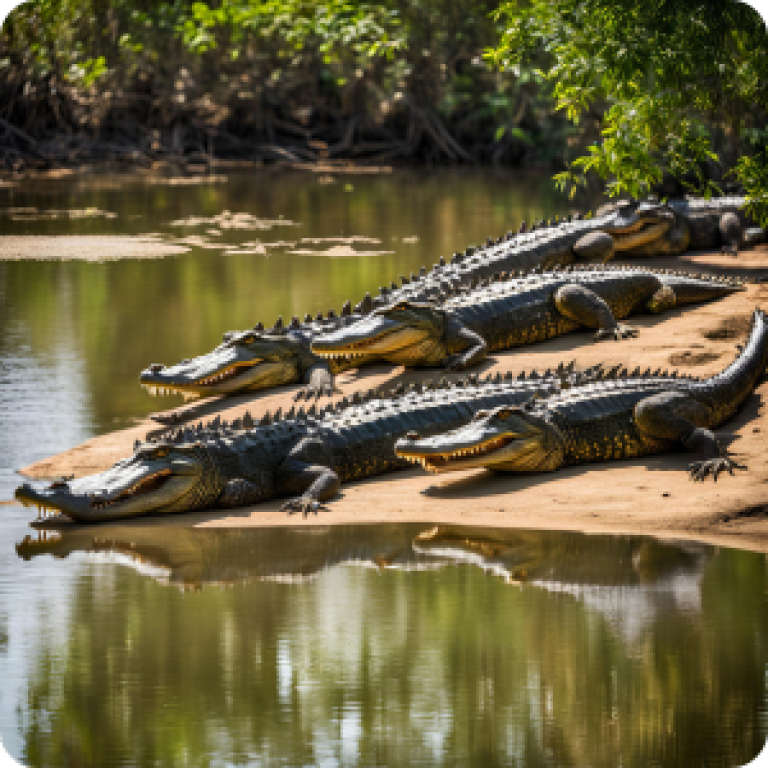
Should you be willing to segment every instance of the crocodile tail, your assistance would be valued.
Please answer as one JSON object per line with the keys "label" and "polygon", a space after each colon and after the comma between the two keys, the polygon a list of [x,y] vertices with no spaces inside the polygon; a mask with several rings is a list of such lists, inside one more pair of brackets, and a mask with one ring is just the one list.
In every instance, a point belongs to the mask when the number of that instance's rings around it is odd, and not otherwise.
{"label": "crocodile tail", "polygon": [[677,306],[695,303],[710,301],[727,296],[736,292],[744,291],[745,287],[739,280],[723,277],[694,274],[689,274],[677,272],[669,273],[656,273],[663,284],[674,290]]}
{"label": "crocodile tail", "polygon": [[715,426],[731,417],[752,392],[768,367],[768,320],[764,311],[756,309],[753,315],[751,332],[739,355],[725,370],[713,377],[693,385],[694,391],[702,393],[715,408]]}

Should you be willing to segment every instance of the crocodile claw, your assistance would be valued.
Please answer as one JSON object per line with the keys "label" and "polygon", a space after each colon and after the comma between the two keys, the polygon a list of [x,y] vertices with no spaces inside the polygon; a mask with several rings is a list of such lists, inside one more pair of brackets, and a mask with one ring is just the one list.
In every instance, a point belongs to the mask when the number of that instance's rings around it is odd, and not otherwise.
{"label": "crocodile claw", "polygon": [[335,393],[341,391],[335,388],[331,383],[327,385],[313,386],[309,385],[298,390],[293,399],[297,401],[304,399],[308,401],[312,399],[318,399],[324,396],[330,397]]}
{"label": "crocodile claw", "polygon": [[607,339],[622,340],[620,339],[632,338],[638,336],[638,329],[631,326],[621,324],[617,324],[614,328],[608,329],[601,329],[597,331],[594,337],[595,341],[601,341]]}
{"label": "crocodile claw", "polygon": [[316,500],[306,497],[297,497],[286,502],[280,507],[280,511],[283,511],[290,515],[301,513],[305,519],[311,513],[317,515],[320,510],[327,511],[327,507]]}
{"label": "crocodile claw", "polygon": [[450,371],[459,371],[465,369],[466,367],[463,363],[463,355],[454,355],[447,358],[444,362],[444,366],[445,370]]}
{"label": "crocodile claw", "polygon": [[694,462],[689,465],[690,478],[696,481],[703,481],[711,474],[714,481],[716,482],[719,474],[727,470],[732,476],[734,473],[733,469],[747,469],[746,465],[739,464],[727,457],[719,457],[717,458]]}

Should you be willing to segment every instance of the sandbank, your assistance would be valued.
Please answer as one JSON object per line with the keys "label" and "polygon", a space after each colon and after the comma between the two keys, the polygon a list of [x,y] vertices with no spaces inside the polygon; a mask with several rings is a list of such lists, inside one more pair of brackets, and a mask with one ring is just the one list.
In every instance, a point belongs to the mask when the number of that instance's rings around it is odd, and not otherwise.
{"label": "sandbank", "polygon": [[[188,525],[206,527],[225,527],[423,522],[475,526],[572,530],[590,533],[645,534],[672,539],[695,540],[768,553],[768,456],[766,452],[768,383],[761,383],[735,418],[716,431],[737,461],[749,468],[702,484],[689,480],[686,470],[692,457],[684,453],[668,453],[632,461],[596,463],[563,469],[551,474],[497,475],[481,470],[433,476],[414,469],[347,484],[325,510],[307,519],[289,518],[279,510],[281,500],[235,510],[203,512],[130,521],[127,525]],[[715,302],[656,316],[637,316],[627,321],[641,330],[636,339],[593,343],[591,332],[574,333],[546,343],[492,355],[479,370],[479,374],[544,370],[574,359],[578,369],[597,364],[673,370],[703,378],[720,371],[737,356],[736,344],[744,340],[754,308],[768,309],[768,284],[752,283],[746,291]],[[97,437],[72,449],[20,470],[26,477],[39,479],[99,472],[130,453],[134,442],[159,426],[148,419],[132,428]],[[695,253],[672,259],[643,260],[643,264],[756,278],[768,277],[768,248],[763,246],[735,257],[714,253]],[[218,415],[231,421],[248,411],[255,416],[278,408],[290,409],[296,386],[261,394],[212,399],[177,408],[207,419]],[[359,389],[392,387],[444,375],[455,380],[463,375],[424,370],[413,371],[382,365],[340,375],[338,399]]]}

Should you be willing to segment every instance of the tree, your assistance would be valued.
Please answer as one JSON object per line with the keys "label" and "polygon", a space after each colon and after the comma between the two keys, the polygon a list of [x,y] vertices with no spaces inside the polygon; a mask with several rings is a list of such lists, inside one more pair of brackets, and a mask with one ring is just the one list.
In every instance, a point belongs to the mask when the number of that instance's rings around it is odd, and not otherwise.
{"label": "tree", "polygon": [[[553,83],[558,106],[577,124],[592,108],[606,104],[601,127],[602,139],[589,148],[590,153],[575,160],[567,171],[555,177],[560,186],[583,183],[591,171],[604,178],[609,195],[649,193],[669,173],[693,191],[707,195],[717,190],[717,181],[732,173],[748,191],[750,212],[768,224],[768,131],[765,127],[768,105],[768,33],[758,14],[744,3],[716,0],[512,0],[501,5],[495,17],[505,23],[501,45],[485,54],[504,70],[538,59],[544,78]],[[711,163],[716,163],[720,173],[711,174]]]}

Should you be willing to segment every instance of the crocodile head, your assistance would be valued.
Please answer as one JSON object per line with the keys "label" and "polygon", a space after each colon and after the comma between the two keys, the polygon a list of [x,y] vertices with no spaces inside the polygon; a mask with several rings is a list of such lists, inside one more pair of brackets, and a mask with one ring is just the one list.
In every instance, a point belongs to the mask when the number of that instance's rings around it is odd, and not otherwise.
{"label": "crocodile head", "polygon": [[563,438],[556,428],[539,415],[520,407],[501,406],[493,410],[478,412],[470,423],[458,429],[428,438],[418,439],[403,438],[397,441],[395,448],[397,456],[422,465],[428,472],[439,473],[484,467],[501,471],[548,471],[561,466],[564,448]]}
{"label": "crocodile head", "polygon": [[298,381],[301,375],[302,358],[307,354],[306,343],[289,333],[275,335],[254,331],[225,334],[224,342],[210,353],[170,366],[153,365],[143,371],[140,376],[141,383],[151,394],[164,393],[180,393],[188,397],[222,395],[264,389]]}
{"label": "crocodile head", "polygon": [[26,483],[16,490],[15,497],[21,504],[35,506],[47,513],[62,514],[72,519],[85,522],[96,522],[142,515],[189,511],[211,505],[221,493],[223,484],[205,449],[198,445],[186,444],[157,443],[139,446],[131,457],[120,461],[104,472],[69,481],[55,481],[46,488],[36,489]]}
{"label": "crocodile head", "polygon": [[625,251],[644,246],[665,236],[675,223],[675,216],[669,207],[664,204],[651,201],[641,203],[627,202],[605,205],[598,213],[606,213],[609,219],[603,228],[614,239],[614,247],[616,251]]}
{"label": "crocodile head", "polygon": [[378,309],[357,322],[331,333],[320,336],[312,342],[312,351],[319,356],[330,358],[341,356],[364,356],[370,359],[377,357],[398,364],[406,365],[439,363],[446,355],[443,341],[445,322],[444,314],[429,303],[419,303],[407,301],[401,301],[390,306]]}

